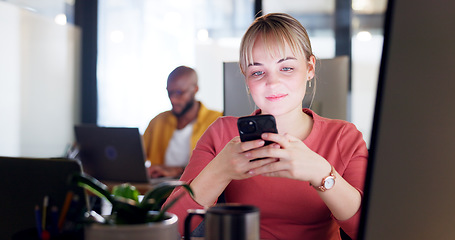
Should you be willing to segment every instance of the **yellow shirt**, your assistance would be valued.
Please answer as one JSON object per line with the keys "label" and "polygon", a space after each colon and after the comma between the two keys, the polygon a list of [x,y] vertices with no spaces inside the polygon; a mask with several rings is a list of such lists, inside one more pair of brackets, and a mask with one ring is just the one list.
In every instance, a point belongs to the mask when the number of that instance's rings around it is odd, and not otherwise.
{"label": "yellow shirt", "polygon": [[[174,132],[177,126],[177,119],[171,111],[168,111],[161,113],[152,119],[144,133],[143,137],[144,147],[146,155],[146,159],[150,161],[153,164],[164,164],[166,150]],[[201,102],[197,102],[200,104],[198,115],[195,123],[194,124],[191,139],[191,153],[199,139],[212,122],[222,115],[222,113],[217,111],[207,109]]]}

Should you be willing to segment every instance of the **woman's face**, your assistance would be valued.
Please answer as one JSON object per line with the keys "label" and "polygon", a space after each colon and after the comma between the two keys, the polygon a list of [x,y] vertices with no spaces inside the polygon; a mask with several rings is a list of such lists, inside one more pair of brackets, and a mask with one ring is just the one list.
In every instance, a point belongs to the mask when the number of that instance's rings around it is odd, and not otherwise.
{"label": "woman's face", "polygon": [[284,58],[278,53],[278,48],[272,49],[273,52],[269,52],[261,37],[258,37],[255,41],[252,51],[253,59],[253,63],[247,67],[246,74],[246,81],[256,105],[261,109],[263,114],[270,114],[277,116],[285,114],[293,111],[297,111],[301,112],[302,103],[306,90],[306,82],[314,77],[315,67],[315,57],[311,56],[309,62],[304,55],[294,55],[286,43]]}

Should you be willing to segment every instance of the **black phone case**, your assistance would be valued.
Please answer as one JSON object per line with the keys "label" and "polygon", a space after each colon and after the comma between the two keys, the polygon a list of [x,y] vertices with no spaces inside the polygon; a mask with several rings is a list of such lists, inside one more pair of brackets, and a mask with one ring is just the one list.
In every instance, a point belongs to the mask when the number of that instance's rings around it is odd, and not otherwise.
{"label": "black phone case", "polygon": [[[261,139],[261,134],[267,132],[273,133],[277,133],[275,118],[271,115],[257,115],[253,116],[240,117],[237,122],[238,129],[240,137],[242,142],[254,140]],[[273,142],[267,141],[266,140],[266,145],[267,145]]]}

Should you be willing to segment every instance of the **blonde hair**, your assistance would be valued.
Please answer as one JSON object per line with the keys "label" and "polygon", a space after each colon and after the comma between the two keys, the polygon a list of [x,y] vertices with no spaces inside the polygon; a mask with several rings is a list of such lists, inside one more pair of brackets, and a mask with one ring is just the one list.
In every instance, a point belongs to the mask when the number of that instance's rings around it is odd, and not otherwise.
{"label": "blonde hair", "polygon": [[242,39],[240,49],[240,58],[239,62],[241,71],[245,75],[248,66],[253,63],[252,50],[255,42],[258,37],[262,38],[267,49],[271,50],[278,45],[278,50],[281,55],[284,55],[285,44],[288,44],[292,52],[296,55],[300,55],[305,56],[308,61],[313,54],[310,41],[306,30],[298,20],[287,14],[283,13],[269,13],[269,14],[256,18],[247,30]]}

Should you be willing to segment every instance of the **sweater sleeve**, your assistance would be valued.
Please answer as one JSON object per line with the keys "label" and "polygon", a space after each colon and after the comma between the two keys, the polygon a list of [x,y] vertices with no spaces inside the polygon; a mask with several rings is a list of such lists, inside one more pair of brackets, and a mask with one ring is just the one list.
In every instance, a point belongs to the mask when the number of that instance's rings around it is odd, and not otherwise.
{"label": "sweater sleeve", "polygon": [[[219,135],[224,133],[218,129],[223,129],[223,122],[219,118],[207,129],[198,142],[191,156],[190,161],[180,179],[182,181],[189,183],[197,176],[216,155],[220,150],[216,148],[223,148],[224,146],[221,141],[222,137]],[[179,220],[179,231],[182,235],[184,232],[184,223],[185,219],[188,214],[187,211],[190,209],[203,209],[203,207],[195,201],[193,199],[183,188],[176,188],[164,204],[165,205],[174,199],[181,196],[181,197],[169,210],[169,212],[176,214]],[[192,221],[192,227],[191,231],[195,229],[203,219],[195,217]]]}
{"label": "sweater sleeve", "polygon": [[143,141],[146,158],[152,164],[164,164],[164,157],[169,143],[172,137],[173,133],[176,128],[177,124],[177,119],[169,110],[158,115],[151,120],[143,135]]}
{"label": "sweater sleeve", "polygon": [[[338,147],[341,157],[346,165],[345,170],[342,175],[344,179],[360,192],[363,200],[363,194],[368,155],[368,151],[364,140],[360,131],[352,124],[347,124],[341,133],[338,143]],[[361,205],[356,214],[348,220],[342,221],[338,221],[338,223],[345,233],[349,235],[352,239],[356,239],[359,226],[362,206]]]}

